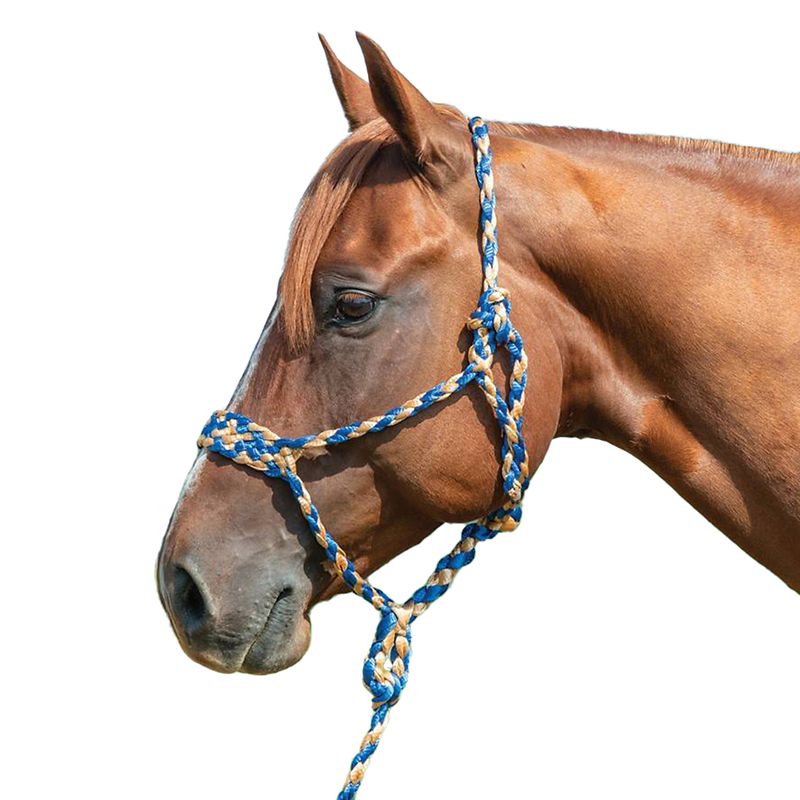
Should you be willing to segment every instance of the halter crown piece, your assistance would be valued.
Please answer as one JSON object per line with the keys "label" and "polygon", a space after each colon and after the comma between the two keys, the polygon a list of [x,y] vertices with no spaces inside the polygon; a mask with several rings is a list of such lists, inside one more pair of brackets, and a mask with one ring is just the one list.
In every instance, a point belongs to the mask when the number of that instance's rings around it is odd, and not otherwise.
{"label": "halter crown piece", "polygon": [[[381,616],[363,668],[363,681],[372,696],[373,712],[370,726],[352,763],[338,800],[351,800],[360,788],[367,765],[380,742],[391,706],[397,703],[408,680],[412,623],[448,590],[458,572],[474,560],[476,543],[493,538],[498,532],[514,530],[520,523],[522,498],[529,482],[528,458],[522,434],[523,411],[527,378],[527,359],[520,335],[511,323],[508,293],[497,285],[498,270],[494,184],[488,126],[479,116],[469,120],[475,157],[475,172],[480,192],[480,215],[483,286],[477,307],[466,323],[473,339],[465,369],[416,397],[382,415],[309,436],[291,439],[282,437],[242,415],[227,411],[216,412],[205,426],[198,441],[198,446],[287,482],[312,533],[339,576],[352,591],[373,605]],[[439,561],[429,580],[404,603],[397,603],[358,573],[354,565],[326,529],[296,469],[296,461],[310,448],[327,447],[392,427],[460,391],[474,381],[480,387],[497,420],[501,437],[501,472],[505,503],[485,516],[465,526],[455,547]],[[510,373],[507,398],[496,385],[490,371],[497,349],[505,348],[509,353]]]}

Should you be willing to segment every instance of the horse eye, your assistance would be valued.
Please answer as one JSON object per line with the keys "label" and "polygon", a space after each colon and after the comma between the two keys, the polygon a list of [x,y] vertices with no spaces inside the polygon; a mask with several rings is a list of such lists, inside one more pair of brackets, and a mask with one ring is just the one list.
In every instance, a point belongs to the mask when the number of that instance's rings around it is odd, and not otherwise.
{"label": "horse eye", "polygon": [[365,320],[371,315],[375,308],[376,304],[376,298],[368,293],[352,290],[340,292],[336,299],[336,314],[334,319],[340,323],[357,322]]}

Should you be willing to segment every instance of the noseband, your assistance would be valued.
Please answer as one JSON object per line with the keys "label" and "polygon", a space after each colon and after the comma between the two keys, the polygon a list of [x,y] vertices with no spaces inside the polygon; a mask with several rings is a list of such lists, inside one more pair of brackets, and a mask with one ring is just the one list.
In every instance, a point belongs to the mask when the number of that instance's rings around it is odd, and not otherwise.
{"label": "noseband", "polygon": [[[528,362],[520,335],[511,323],[508,293],[497,285],[498,270],[494,184],[488,126],[479,116],[468,121],[475,155],[475,172],[480,192],[480,214],[483,287],[477,307],[466,323],[472,337],[466,369],[385,414],[306,437],[284,438],[242,415],[227,411],[216,412],[205,426],[198,441],[198,446],[287,482],[313,534],[335,570],[352,591],[372,604],[381,614],[376,634],[363,668],[363,681],[372,695],[373,711],[370,727],[354,759],[337,800],[348,800],[356,795],[370,759],[379,744],[391,707],[398,701],[407,682],[412,623],[448,590],[459,570],[473,561],[477,543],[494,537],[498,532],[514,530],[520,522],[522,500],[529,481],[528,458],[522,432]],[[428,581],[404,603],[397,603],[362,576],[325,527],[296,469],[296,461],[312,448],[327,447],[392,427],[459,392],[473,382],[480,387],[499,425],[501,440],[501,471],[505,503],[485,516],[466,525],[456,546],[439,561]],[[510,378],[506,397],[493,380],[491,368],[498,348],[509,351]]]}

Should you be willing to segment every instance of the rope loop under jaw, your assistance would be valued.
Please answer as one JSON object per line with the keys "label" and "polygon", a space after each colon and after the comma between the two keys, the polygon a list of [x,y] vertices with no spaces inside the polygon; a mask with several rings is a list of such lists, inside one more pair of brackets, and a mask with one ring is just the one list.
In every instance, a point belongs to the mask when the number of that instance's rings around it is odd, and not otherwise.
{"label": "rope loop under jaw", "polygon": [[[477,543],[494,538],[498,533],[515,529],[520,524],[522,500],[529,481],[528,457],[522,431],[527,375],[527,360],[521,336],[511,323],[511,307],[508,292],[498,285],[496,202],[488,126],[478,116],[469,121],[475,155],[475,173],[479,188],[483,288],[477,307],[466,323],[473,338],[465,369],[383,415],[311,435],[292,439],[282,437],[242,415],[218,410],[204,427],[197,445],[287,483],[310,529],[337,574],[353,592],[372,604],[380,612],[380,620],[362,671],[363,682],[372,696],[373,714],[370,726],[352,763],[338,800],[352,800],[360,787],[366,768],[382,737],[390,708],[398,702],[408,681],[412,623],[449,589],[458,572],[474,560]],[[457,545],[439,561],[430,577],[405,603],[398,604],[360,574],[329,532],[297,472],[297,461],[307,453],[390,428],[465,389],[472,381],[478,384],[497,421],[501,439],[501,473],[505,504],[464,527]],[[506,396],[496,385],[491,371],[498,347],[507,350],[511,372]]]}

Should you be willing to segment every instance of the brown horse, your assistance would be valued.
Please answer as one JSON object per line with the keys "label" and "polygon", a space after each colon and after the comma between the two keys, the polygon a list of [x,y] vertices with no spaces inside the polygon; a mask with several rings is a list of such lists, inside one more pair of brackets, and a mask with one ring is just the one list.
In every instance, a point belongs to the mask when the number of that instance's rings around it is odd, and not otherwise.
{"label": "brown horse", "polygon": [[[491,122],[501,228],[502,281],[513,297],[514,317],[531,357],[525,429],[533,470],[540,464],[554,436],[592,436],[612,443],[642,459],[729,537],[793,588],[800,592],[800,156],[712,142]],[[465,356],[464,320],[475,304],[481,281],[476,244],[477,211],[470,140],[464,116],[450,106],[432,104],[397,71],[377,44],[359,35],[369,74],[369,84],[340,64],[323,39],[334,83],[352,131],[316,175],[297,211],[278,300],[229,407],[287,436],[311,433],[383,412],[463,368]],[[296,662],[309,646],[309,608],[341,590],[285,486],[213,455],[201,453],[184,486],[161,550],[158,573],[161,597],[183,648],[194,660],[220,671],[274,672]],[[500,502],[496,428],[475,386],[390,431],[344,444],[298,466],[328,526],[362,573],[367,575],[445,523],[477,518]]]}

